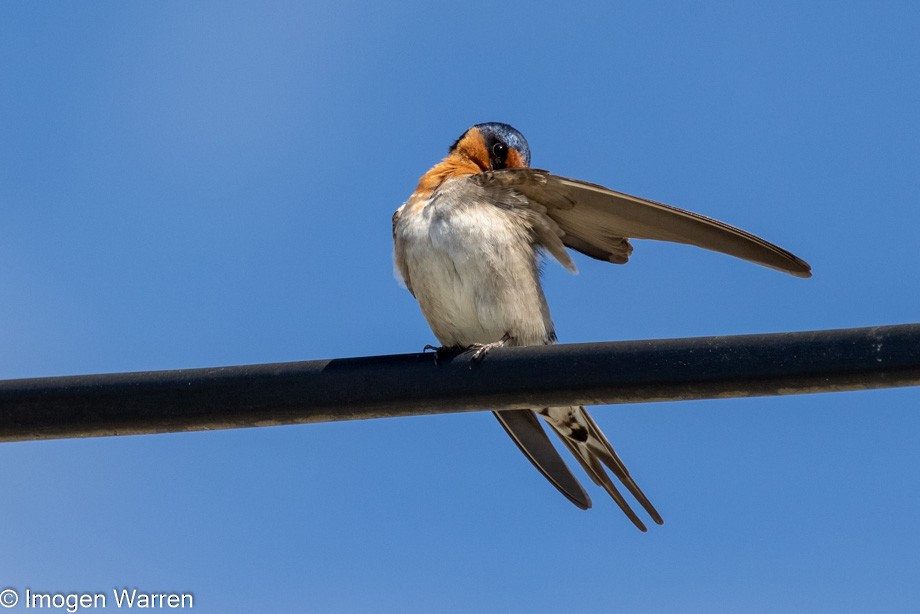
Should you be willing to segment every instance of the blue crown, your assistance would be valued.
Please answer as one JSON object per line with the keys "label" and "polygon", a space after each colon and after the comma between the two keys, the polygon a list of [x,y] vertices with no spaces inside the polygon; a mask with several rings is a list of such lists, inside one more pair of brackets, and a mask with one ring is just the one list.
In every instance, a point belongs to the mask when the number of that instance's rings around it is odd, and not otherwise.
{"label": "blue crown", "polygon": [[526,166],[530,166],[530,151],[529,146],[524,136],[517,130],[508,124],[497,122],[489,122],[475,125],[474,127],[479,129],[488,140],[488,136],[492,135],[519,152]]}

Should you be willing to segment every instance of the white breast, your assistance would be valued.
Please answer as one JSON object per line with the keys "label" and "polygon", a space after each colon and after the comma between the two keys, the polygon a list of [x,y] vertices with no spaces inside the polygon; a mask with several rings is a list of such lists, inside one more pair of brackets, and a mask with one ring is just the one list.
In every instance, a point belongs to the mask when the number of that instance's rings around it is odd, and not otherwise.
{"label": "white breast", "polygon": [[539,281],[535,247],[528,226],[510,209],[497,207],[464,191],[447,188],[439,190],[432,199],[422,205],[413,203],[404,207],[394,232],[398,252],[402,252],[405,269],[413,291],[430,326],[440,342],[447,346],[466,346],[497,341],[508,334],[516,345],[543,344],[552,338],[552,324]]}

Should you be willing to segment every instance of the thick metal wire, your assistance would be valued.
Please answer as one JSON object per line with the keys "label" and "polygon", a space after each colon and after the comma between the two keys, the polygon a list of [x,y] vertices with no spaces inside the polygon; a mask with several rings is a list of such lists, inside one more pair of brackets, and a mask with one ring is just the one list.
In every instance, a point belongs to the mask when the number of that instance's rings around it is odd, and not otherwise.
{"label": "thick metal wire", "polygon": [[589,405],[812,393],[920,385],[920,324],[819,331],[659,340],[612,342],[498,349],[474,364],[469,352],[445,357],[436,364],[433,353],[320,360],[273,364],[0,381],[0,441],[12,441],[206,430],[484,410],[579,404]]}

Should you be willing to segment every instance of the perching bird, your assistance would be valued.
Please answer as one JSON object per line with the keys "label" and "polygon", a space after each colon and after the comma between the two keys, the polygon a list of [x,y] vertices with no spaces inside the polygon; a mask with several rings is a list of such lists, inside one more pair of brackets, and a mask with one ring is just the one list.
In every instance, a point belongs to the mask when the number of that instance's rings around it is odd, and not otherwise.
{"label": "perching bird", "polygon": [[[393,216],[394,256],[397,271],[416,300],[442,347],[472,351],[480,358],[493,347],[552,344],[557,339],[540,281],[539,258],[544,251],[573,273],[576,269],[566,246],[603,261],[625,264],[633,250],[628,238],[661,240],[689,244],[732,255],[800,277],[810,277],[810,266],[794,255],[758,237],[717,220],[530,167],[530,147],[521,133],[505,123],[482,123],[469,128],[450,148],[448,156],[422,176],[416,190]],[[629,474],[619,457],[583,406],[537,408],[594,482],[606,490],[640,531],[647,529],[606,473],[604,464],[622,483],[658,525],[664,521]],[[591,500],[555,450],[532,410],[495,411],[496,417],[535,467],[579,508],[590,508]]]}

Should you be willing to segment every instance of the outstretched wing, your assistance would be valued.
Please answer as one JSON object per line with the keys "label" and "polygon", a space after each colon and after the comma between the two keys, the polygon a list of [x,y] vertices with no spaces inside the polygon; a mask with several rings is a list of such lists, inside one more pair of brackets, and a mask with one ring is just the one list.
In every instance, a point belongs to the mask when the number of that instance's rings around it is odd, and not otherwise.
{"label": "outstretched wing", "polygon": [[734,256],[801,277],[811,277],[810,267],[806,262],[787,251],[759,237],[720,221],[671,206],[611,190],[595,184],[553,175],[546,171],[528,168],[516,168],[482,173],[471,178],[485,186],[499,186],[516,190],[532,201],[546,208],[546,213],[564,232],[562,239],[564,244],[591,257],[619,264],[627,262],[632,250],[628,238],[659,240],[693,245]]}

